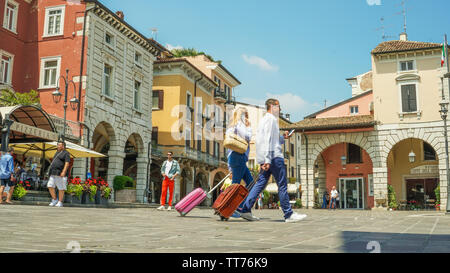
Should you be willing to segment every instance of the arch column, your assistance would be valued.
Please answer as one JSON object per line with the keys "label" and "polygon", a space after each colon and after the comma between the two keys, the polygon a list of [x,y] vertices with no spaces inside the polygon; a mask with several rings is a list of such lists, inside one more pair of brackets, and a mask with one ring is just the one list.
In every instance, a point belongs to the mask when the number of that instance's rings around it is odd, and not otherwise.
{"label": "arch column", "polygon": [[146,186],[147,180],[147,165],[149,161],[148,157],[139,156],[136,161],[137,163],[137,169],[136,190],[136,201],[140,203],[144,203],[144,194]]}
{"label": "arch column", "polygon": [[[115,176],[122,175],[123,173],[123,163],[125,156],[125,154],[119,145],[111,145],[110,148],[108,155],[109,157],[108,170],[108,174],[107,179],[108,183],[112,184]],[[116,192],[112,191],[112,200],[114,200],[115,193]]]}

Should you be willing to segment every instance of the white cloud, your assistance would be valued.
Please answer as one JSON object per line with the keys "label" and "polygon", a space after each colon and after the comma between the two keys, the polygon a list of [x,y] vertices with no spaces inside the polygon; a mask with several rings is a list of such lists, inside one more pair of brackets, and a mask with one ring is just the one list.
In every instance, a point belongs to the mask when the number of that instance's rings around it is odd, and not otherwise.
{"label": "white cloud", "polygon": [[279,69],[279,67],[274,65],[272,65],[264,59],[260,57],[256,56],[248,56],[245,54],[243,54],[242,57],[246,63],[250,64],[251,65],[255,65],[259,67],[261,69],[267,71],[278,71]]}
{"label": "white cloud", "polygon": [[172,51],[174,49],[183,49],[183,47],[179,45],[178,46],[174,46],[170,44],[166,44],[166,48],[170,51]]}
{"label": "white cloud", "polygon": [[287,92],[289,93],[280,94],[266,93],[264,98],[238,98],[237,101],[255,105],[265,107],[265,101],[270,98],[274,98],[279,100],[281,108],[281,112],[285,114],[290,114],[291,118],[291,121],[296,122],[302,120],[306,116],[322,109],[322,105],[319,103],[312,103],[308,102],[301,97],[297,95]]}
{"label": "white cloud", "polygon": [[368,5],[372,6],[375,5],[381,5],[381,0],[366,0]]}

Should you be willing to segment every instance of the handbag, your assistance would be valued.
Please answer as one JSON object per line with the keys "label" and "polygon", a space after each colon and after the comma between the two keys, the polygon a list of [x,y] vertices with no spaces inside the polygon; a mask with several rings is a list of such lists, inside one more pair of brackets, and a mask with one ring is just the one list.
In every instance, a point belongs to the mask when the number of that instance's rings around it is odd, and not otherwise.
{"label": "handbag", "polygon": [[224,147],[240,154],[244,154],[247,151],[248,145],[247,141],[243,138],[237,135],[237,127],[235,127],[235,133],[232,133],[226,134],[225,139],[223,143]]}

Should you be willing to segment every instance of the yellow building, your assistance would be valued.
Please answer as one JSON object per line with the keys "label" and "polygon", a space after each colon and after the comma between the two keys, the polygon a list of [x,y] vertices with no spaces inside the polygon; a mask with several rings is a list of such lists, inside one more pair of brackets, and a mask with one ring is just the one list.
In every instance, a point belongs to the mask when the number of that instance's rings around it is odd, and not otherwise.
{"label": "yellow building", "polygon": [[[177,202],[198,186],[208,191],[228,173],[225,151],[223,147],[224,125],[228,118],[226,111],[234,102],[231,89],[241,83],[220,64],[210,61],[204,54],[197,57],[167,58],[156,61],[154,67],[153,94],[152,125],[153,129],[152,140],[152,162],[151,166],[152,198],[152,202],[159,202],[161,181],[160,169],[163,162],[167,157],[167,152],[172,151],[176,160],[180,163],[181,174],[175,181],[174,201]],[[207,199],[203,205],[211,205],[219,191],[215,191],[212,200]]]}

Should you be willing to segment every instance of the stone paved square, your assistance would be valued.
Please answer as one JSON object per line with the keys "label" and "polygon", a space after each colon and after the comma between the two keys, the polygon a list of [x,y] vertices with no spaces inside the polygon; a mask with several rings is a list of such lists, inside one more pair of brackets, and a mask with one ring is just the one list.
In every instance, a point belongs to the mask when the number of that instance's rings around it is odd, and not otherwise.
{"label": "stone paved square", "polygon": [[79,245],[80,252],[137,253],[367,253],[378,250],[382,253],[427,253],[431,252],[450,253],[450,217],[441,212],[433,211],[406,211],[348,210],[295,210],[308,215],[305,220],[295,223],[283,223],[281,210],[254,210],[254,214],[262,219],[257,222],[249,222],[243,219],[232,218],[226,222],[219,219],[210,208],[196,208],[185,217],[180,217],[177,212],[159,211],[152,207],[146,208],[94,208],[66,207],[60,208],[41,206],[19,205],[0,205],[0,218],[2,222],[0,226],[0,252],[6,253],[29,252],[71,252]]}

